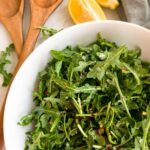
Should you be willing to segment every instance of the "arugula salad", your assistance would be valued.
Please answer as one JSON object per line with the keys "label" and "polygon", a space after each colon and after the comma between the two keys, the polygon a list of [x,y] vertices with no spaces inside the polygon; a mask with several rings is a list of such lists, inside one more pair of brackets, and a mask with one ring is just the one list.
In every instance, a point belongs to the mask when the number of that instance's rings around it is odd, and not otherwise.
{"label": "arugula salad", "polygon": [[142,61],[140,57],[141,51],[138,47],[130,51],[125,45],[119,46],[115,43],[105,40],[99,33],[97,40],[87,46],[78,46],[74,47],[68,46],[61,51],[51,50],[51,58],[45,69],[40,72],[38,76],[38,84],[36,89],[33,93],[33,99],[36,106],[31,112],[31,113],[21,118],[19,125],[24,126],[33,123],[33,130],[26,133],[25,150],[150,150],[150,62]]}

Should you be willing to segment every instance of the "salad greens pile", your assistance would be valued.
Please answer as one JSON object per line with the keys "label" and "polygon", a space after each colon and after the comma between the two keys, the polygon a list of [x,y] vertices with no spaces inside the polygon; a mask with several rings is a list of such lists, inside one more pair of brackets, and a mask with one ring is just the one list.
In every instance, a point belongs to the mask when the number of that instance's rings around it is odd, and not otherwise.
{"label": "salad greens pile", "polygon": [[51,50],[51,54],[52,58],[45,69],[39,73],[38,78],[39,83],[37,88],[33,93],[33,98],[36,106],[31,113],[21,118],[19,124],[25,126],[33,123],[34,129],[26,133],[25,150],[150,150],[150,62],[145,62],[140,59],[141,52],[138,48],[130,50],[125,46],[119,46],[114,43],[107,40],[98,35],[98,40],[87,46],[78,46],[74,47],[68,46],[62,51]]}
{"label": "salad greens pile", "polygon": [[5,51],[1,51],[0,54],[0,74],[2,75],[3,79],[3,86],[7,86],[10,82],[12,78],[12,74],[7,71],[6,69],[6,65],[10,64],[11,63],[9,59],[8,60],[8,55],[9,57],[12,50],[13,48],[14,50],[14,45],[12,44],[10,44],[6,49]]}

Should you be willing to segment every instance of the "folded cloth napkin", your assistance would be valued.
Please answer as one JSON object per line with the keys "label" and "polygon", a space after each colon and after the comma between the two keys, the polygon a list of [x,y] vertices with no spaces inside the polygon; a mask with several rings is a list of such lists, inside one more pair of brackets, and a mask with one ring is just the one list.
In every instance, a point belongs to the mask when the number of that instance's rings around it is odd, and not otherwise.
{"label": "folded cloth napkin", "polygon": [[126,16],[128,21],[134,23],[144,26],[145,26],[145,27],[150,29],[150,0],[121,0]]}

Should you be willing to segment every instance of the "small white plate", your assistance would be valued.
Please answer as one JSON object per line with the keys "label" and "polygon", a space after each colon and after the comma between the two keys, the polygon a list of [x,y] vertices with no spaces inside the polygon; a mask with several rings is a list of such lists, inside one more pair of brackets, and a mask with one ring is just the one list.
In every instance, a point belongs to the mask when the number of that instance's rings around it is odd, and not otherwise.
{"label": "small white plate", "polygon": [[7,100],[6,105],[4,117],[4,135],[6,147],[7,150],[23,150],[25,141],[25,132],[31,129],[31,126],[26,127],[22,127],[17,124],[21,117],[29,113],[33,107],[32,94],[35,85],[38,72],[42,70],[46,65],[50,57],[50,50],[52,49],[61,50],[68,45],[74,46],[78,44],[82,45],[86,45],[90,43],[95,40],[96,40],[96,36],[99,31],[106,39],[116,42],[118,45],[122,44],[126,44],[130,48],[138,46],[142,49],[142,58],[146,60],[150,60],[150,31],[142,27],[132,24],[122,22],[118,21],[101,21],[99,22],[91,22],[74,26],[69,28],[62,31],[50,38],[38,47],[29,57],[22,66],[17,75],[10,89]]}

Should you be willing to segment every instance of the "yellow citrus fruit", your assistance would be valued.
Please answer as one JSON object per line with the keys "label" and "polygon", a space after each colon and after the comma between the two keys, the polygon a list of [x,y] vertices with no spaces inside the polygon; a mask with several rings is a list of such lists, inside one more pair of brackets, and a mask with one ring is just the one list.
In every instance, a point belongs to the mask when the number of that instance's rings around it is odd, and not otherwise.
{"label": "yellow citrus fruit", "polygon": [[69,0],[68,5],[68,9],[71,17],[76,24],[90,21],[95,20],[102,20],[106,19],[106,17],[102,9],[95,0]]}
{"label": "yellow citrus fruit", "polygon": [[119,5],[119,4],[118,0],[97,0],[97,1],[101,6],[112,9],[116,9]]}

